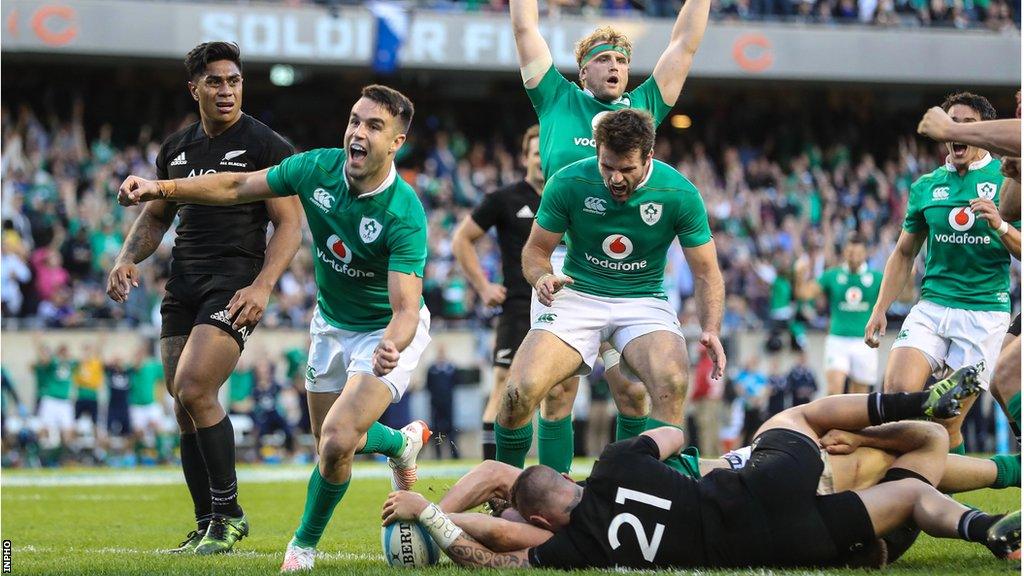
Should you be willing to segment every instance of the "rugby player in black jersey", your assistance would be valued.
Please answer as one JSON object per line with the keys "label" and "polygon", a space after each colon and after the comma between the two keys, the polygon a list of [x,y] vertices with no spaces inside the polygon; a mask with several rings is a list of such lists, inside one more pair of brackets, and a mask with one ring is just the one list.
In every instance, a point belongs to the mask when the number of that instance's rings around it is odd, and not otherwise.
{"label": "rugby player in black jersey", "polygon": [[[948,447],[948,437],[932,424],[944,445],[897,456],[880,485],[818,497],[816,491],[823,468],[818,439],[830,428],[857,429],[897,420],[925,417],[948,418],[959,413],[960,401],[979,392],[978,367],[965,367],[927,393],[832,396],[785,411],[771,418],[760,430],[747,466],[739,470],[714,470],[698,481],[673,470],[660,462],[683,448],[682,431],[668,426],[644,432],[640,437],[614,443],[603,452],[586,482],[577,484],[547,467],[533,466],[516,475],[509,498],[527,524],[481,515],[459,515],[455,521],[415,492],[393,492],[386,501],[382,515],[385,524],[398,520],[418,520],[453,560],[462,565],[501,567],[603,568],[843,566],[870,545],[884,551],[877,539],[912,519],[925,532],[937,537],[960,538],[985,545],[1000,558],[1020,547],[1020,512],[1002,517],[967,508],[934,489],[942,474],[944,459],[933,457]],[[493,494],[480,493],[473,496],[485,499]]]}
{"label": "rugby player in black jersey", "polygon": [[[175,413],[181,435],[181,459],[185,480],[193,501],[197,526],[173,552],[210,554],[230,551],[235,542],[248,534],[248,523],[237,499],[233,427],[218,399],[219,389],[235,367],[245,343],[263,315],[273,287],[296,253],[301,241],[300,205],[295,197],[284,197],[234,206],[208,206],[158,201],[147,203],[136,220],[109,275],[107,293],[115,301],[124,303],[141,278],[137,265],[154,252],[177,215],[178,221],[169,279],[161,309],[162,321],[160,347],[168,391],[175,398]],[[170,136],[161,147],[156,162],[157,178],[180,178],[225,171],[246,172],[272,167],[295,152],[291,145],[269,127],[241,111],[243,80],[238,46],[220,41],[197,45],[185,58],[188,91],[199,106],[200,120]],[[273,234],[267,241],[267,222],[273,222]]]}

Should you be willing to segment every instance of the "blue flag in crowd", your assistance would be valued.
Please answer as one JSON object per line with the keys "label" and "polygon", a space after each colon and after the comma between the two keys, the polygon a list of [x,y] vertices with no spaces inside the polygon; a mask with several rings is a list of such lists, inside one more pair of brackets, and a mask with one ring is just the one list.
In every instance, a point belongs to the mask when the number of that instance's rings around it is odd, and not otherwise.
{"label": "blue flag in crowd", "polygon": [[397,3],[389,2],[373,2],[368,6],[376,21],[376,39],[372,62],[373,70],[379,73],[390,73],[396,71],[398,64],[398,54],[408,34],[409,24],[409,12],[405,7]]}

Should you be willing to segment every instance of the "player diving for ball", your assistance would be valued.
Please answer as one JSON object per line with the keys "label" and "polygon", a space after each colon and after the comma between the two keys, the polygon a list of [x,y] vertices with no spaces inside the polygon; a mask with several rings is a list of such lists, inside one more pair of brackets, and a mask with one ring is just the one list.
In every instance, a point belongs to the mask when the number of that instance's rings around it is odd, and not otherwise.
{"label": "player diving for ball", "polygon": [[[533,466],[521,472],[511,468],[504,493],[527,524],[481,514],[451,515],[413,491],[391,493],[381,513],[385,524],[398,520],[418,520],[454,562],[468,566],[579,568],[718,568],[864,565],[866,551],[877,565],[884,562],[886,550],[878,539],[912,520],[925,532],[937,537],[958,538],[985,545],[999,558],[1019,550],[1020,514],[990,515],[959,504],[933,487],[942,478],[945,459],[937,457],[948,450],[948,436],[937,423],[910,423],[922,433],[919,445],[894,458],[880,485],[825,495],[816,494],[824,467],[818,446],[823,434],[833,429],[853,430],[927,416],[944,419],[958,413],[961,403],[979,392],[978,369],[971,367],[936,385],[930,392],[832,396],[780,412],[760,428],[747,465],[739,470],[717,469],[698,480],[667,467],[663,461],[683,448],[683,432],[670,426],[648,431],[638,437],[609,445],[598,459],[589,478],[578,484],[544,465]],[[465,509],[496,494],[486,490],[462,490],[461,504],[448,500],[448,508]]]}

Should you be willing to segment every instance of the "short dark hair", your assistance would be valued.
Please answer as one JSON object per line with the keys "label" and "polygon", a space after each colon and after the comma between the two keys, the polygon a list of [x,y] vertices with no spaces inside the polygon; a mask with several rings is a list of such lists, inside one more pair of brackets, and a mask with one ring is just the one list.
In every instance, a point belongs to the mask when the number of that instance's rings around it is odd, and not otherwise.
{"label": "short dark hair", "polygon": [[653,150],[655,139],[654,123],[651,114],[643,110],[627,108],[607,113],[598,123],[594,130],[594,137],[597,147],[606,147],[616,153],[624,155],[639,149],[644,156]]}
{"label": "short dark hair", "polygon": [[522,139],[521,154],[525,155],[528,153],[530,141],[535,138],[539,138],[540,134],[540,128],[538,124],[534,124],[528,128],[524,134]]}
{"label": "short dark hair", "polygon": [[543,514],[548,509],[548,500],[551,493],[553,478],[559,476],[557,472],[551,468],[544,465],[532,465],[523,470],[517,477],[510,490],[510,504],[522,516],[527,519],[536,514]]}
{"label": "short dark hair", "polygon": [[948,95],[940,107],[948,113],[952,106],[959,104],[964,105],[978,112],[982,120],[992,120],[997,118],[997,112],[987,98],[968,92],[959,92]]}
{"label": "short dark hair", "polygon": [[361,92],[361,96],[369,99],[377,103],[386,109],[392,116],[400,119],[402,124],[402,133],[408,133],[414,113],[414,107],[410,99],[400,92],[392,88],[383,85],[373,84],[364,87]]}
{"label": "short dark hair", "polygon": [[240,50],[237,44],[219,41],[199,44],[186,55],[184,62],[188,79],[192,80],[201,75],[211,62],[226,60],[233,62],[241,73],[242,67],[240,56]]}

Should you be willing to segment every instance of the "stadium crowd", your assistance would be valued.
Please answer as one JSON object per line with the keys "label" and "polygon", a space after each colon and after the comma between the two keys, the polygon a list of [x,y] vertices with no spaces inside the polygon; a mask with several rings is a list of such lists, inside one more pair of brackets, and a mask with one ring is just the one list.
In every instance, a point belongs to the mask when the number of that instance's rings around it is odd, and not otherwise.
{"label": "stadium crowd", "polygon": [[[798,337],[805,324],[821,329],[825,321],[811,302],[793,302],[792,276],[801,258],[817,273],[838,261],[837,248],[854,232],[870,238],[868,265],[881,270],[899,233],[910,183],[942,162],[939,150],[904,136],[888,155],[826,140],[810,131],[798,138],[764,139],[754,145],[729,127],[717,134],[709,122],[704,132],[665,130],[657,142],[656,157],[677,166],[701,189],[715,235],[728,296],[723,332],[770,327],[773,308],[794,305],[802,310],[789,328]],[[141,266],[145,278],[123,307],[110,301],[104,293],[106,275],[137,212],[112,202],[118,184],[127,173],[151,175],[161,135],[144,126],[133,143],[115,143],[109,124],[87,133],[82,104],[76,104],[68,118],[43,117],[26,106],[0,111],[3,128],[2,300],[4,329],[115,326],[144,327],[159,322],[159,304],[167,274],[173,235],[168,234],[156,255]],[[399,168],[423,199],[430,225],[424,296],[437,325],[461,325],[485,331],[495,311],[481,305],[458,268],[450,246],[453,227],[490,191],[521,178],[515,149],[498,135],[472,138],[440,122],[428,135],[420,136]],[[812,397],[818,385],[802,360],[784,372],[777,363],[762,364],[756,355],[736,359],[727,386],[709,380],[698,365],[691,392],[693,432],[719,430],[718,435],[703,433],[702,450],[710,454],[739,445],[767,416]],[[255,458],[267,453],[299,458],[310,446],[295,441],[309,429],[302,384],[302,350],[239,368],[226,389],[232,413],[248,417]],[[23,408],[58,389],[57,397],[76,398],[75,420],[84,414],[96,421],[96,411],[77,405],[95,400],[97,387],[115,388],[115,375],[131,372],[129,380],[151,389],[159,378],[141,369],[156,364],[149,348],[115,366],[99,364],[88,349],[79,354],[41,349],[35,373],[38,398],[14,401]],[[317,295],[308,248],[301,250],[275,291],[261,325],[306,328]],[[110,406],[105,407],[106,420],[97,429],[113,433],[134,428],[127,462],[166,460],[173,452],[173,415],[162,405],[160,425],[110,425]],[[598,371],[591,379],[590,404],[577,410],[578,452],[586,453],[608,436],[609,402]],[[677,245],[666,271],[666,285],[685,325],[696,326],[692,277]],[[501,274],[495,242],[483,241],[481,262],[492,279]],[[433,375],[449,399],[454,382],[447,367]],[[109,461],[103,434],[95,436],[89,452]],[[164,395],[160,384],[156,394],[129,395],[133,402],[158,403]],[[917,296],[910,292],[892,310],[897,317],[907,311]],[[63,361],[68,385],[53,386],[53,374]],[[816,134],[866,132],[863,128],[833,126]],[[1013,267],[1012,300],[1020,301],[1019,267]],[[37,445],[61,448],[72,440],[62,435]],[[45,462],[26,449],[14,464]],[[4,438],[15,446],[32,447],[33,438]],[[261,449],[265,435],[276,438],[268,453]],[[990,441],[983,433],[977,447]]]}
{"label": "stadium crowd", "polygon": [[[901,139],[894,155],[880,158],[871,152],[856,152],[845,144],[808,139],[783,146],[770,140],[757,144],[708,136],[717,151],[704,147],[702,136],[681,141],[674,132],[659,139],[655,157],[673,164],[700,188],[708,208],[729,296],[725,329],[761,328],[771,316],[773,286],[788,282],[797,258],[807,258],[816,273],[837,260],[836,247],[855,231],[871,239],[868,265],[880,271],[898,236],[910,183],[942,162],[939,154],[910,137]],[[144,127],[135,143],[120,146],[111,141],[111,127],[105,124],[93,135],[86,135],[80,106],[67,119],[41,118],[27,106],[13,110],[3,107],[3,252],[2,303],[5,326],[58,328],[103,325],[147,326],[158,320],[158,306],[166,276],[173,236],[169,233],[155,256],[142,265],[145,279],[123,307],[112,302],[103,294],[106,276],[138,209],[123,209],[112,201],[118,184],[128,173],[151,174],[160,136]],[[488,192],[521,178],[515,149],[498,137],[470,139],[461,133],[440,129],[417,141],[416,161],[398,167],[421,195],[430,220],[430,253],[425,280],[425,298],[434,316],[448,322],[481,324],[495,312],[481,307],[456,265],[450,241],[453,228]],[[316,291],[308,248],[301,251],[280,281],[261,325],[305,328],[309,321]],[[675,250],[666,275],[667,291],[678,295],[684,317],[692,317],[692,278],[679,249]],[[501,274],[496,245],[484,243],[482,263],[492,278]],[[1012,288],[1014,302],[1020,295],[1019,272],[1015,267]],[[811,324],[822,321],[810,313]]]}
{"label": "stadium crowd", "polygon": [[[711,18],[722,21],[786,21],[804,24],[841,25],[853,24],[910,27],[985,28],[998,32],[1020,29],[1020,11],[1017,4],[1002,0],[714,0],[711,9]],[[540,4],[544,17],[576,16],[626,18],[674,18],[682,2],[678,0],[549,0]],[[422,8],[446,11],[462,10],[502,13],[508,10],[508,0],[420,0],[414,4]],[[333,6],[356,3],[349,0],[313,0],[318,4]]]}

